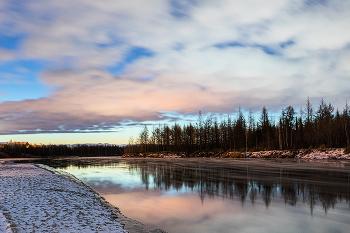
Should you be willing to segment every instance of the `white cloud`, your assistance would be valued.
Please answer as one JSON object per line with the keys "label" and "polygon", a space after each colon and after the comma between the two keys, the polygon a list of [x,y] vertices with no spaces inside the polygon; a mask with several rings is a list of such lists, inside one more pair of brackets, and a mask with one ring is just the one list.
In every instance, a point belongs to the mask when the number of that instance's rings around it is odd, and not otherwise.
{"label": "white cloud", "polygon": [[[100,125],[103,121],[108,128],[112,128],[124,121],[129,120],[141,121],[148,120],[160,120],[160,110],[165,111],[171,111],[175,110],[184,111],[195,111],[199,105],[213,106],[221,104],[220,97],[216,98],[212,98],[210,91],[203,91],[198,86],[190,84],[186,86],[178,85],[178,83],[166,83],[155,81],[147,81],[136,78],[122,78],[113,76],[102,70],[93,69],[82,72],[76,72],[71,70],[46,72],[42,77],[43,81],[51,85],[56,85],[61,87],[55,90],[50,98],[43,98],[36,100],[29,100],[17,102],[4,102],[0,110],[0,122],[4,120],[8,124],[1,124],[0,128],[3,132],[7,132],[11,130],[33,130],[39,128],[43,130],[58,130],[60,127],[66,130],[79,129],[84,130],[88,129],[93,125]],[[32,122],[28,125],[24,122]]]}
{"label": "white cloud", "polygon": [[13,60],[15,56],[15,53],[13,51],[5,49],[0,48],[0,61],[4,61]]}

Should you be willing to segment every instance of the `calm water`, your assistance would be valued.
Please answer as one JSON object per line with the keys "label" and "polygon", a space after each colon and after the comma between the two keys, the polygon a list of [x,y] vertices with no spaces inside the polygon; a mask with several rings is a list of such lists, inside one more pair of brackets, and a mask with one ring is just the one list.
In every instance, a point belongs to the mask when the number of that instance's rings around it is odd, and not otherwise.
{"label": "calm water", "polygon": [[325,232],[350,232],[350,163],[337,161],[323,162],[304,162],[289,160],[261,160],[174,159],[117,159],[78,159],[49,161],[48,165],[61,169],[74,175],[97,191],[112,204],[120,208],[123,214],[146,224],[155,226],[169,232]]}

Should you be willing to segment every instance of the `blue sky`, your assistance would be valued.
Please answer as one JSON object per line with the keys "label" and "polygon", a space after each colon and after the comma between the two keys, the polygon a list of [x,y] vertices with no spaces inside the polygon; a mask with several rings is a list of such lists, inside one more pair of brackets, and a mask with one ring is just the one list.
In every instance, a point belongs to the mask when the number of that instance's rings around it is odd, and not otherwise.
{"label": "blue sky", "polygon": [[145,48],[139,47],[133,47],[129,49],[123,57],[122,60],[113,66],[106,67],[107,70],[114,75],[118,76],[120,75],[124,75],[125,73],[125,68],[130,64],[131,64],[137,60],[144,57],[150,57],[154,56],[154,53],[151,51]]}
{"label": "blue sky", "polygon": [[245,1],[231,0],[202,1],[192,0],[124,0],[118,1],[66,0],[51,2],[42,0],[24,1],[2,0],[0,4],[0,141],[16,140],[40,143],[126,143],[131,135],[136,135],[143,123],[154,124],[169,122],[185,123],[195,119],[198,111],[217,116],[235,115],[239,106],[245,111],[251,109],[258,115],[265,104],[271,115],[277,116],[282,108],[292,104],[297,111],[305,105],[307,96],[316,107],[322,98],[341,109],[350,98],[350,32],[350,2],[345,0],[324,1],[308,0],[249,0]]}

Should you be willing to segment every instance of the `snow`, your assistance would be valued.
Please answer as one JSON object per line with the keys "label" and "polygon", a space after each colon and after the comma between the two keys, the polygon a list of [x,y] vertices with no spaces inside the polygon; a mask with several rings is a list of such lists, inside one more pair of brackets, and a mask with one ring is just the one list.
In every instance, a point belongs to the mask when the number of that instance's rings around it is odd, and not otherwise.
{"label": "snow", "polygon": [[[350,159],[350,154],[346,153],[344,148],[329,148],[325,149],[304,149],[291,151],[289,150],[274,150],[266,151],[244,152],[222,152],[218,153],[210,152],[201,152],[195,155],[201,157],[206,157],[229,158],[266,158],[270,159],[277,158],[285,158],[308,159],[306,160],[315,159],[319,160],[324,159]],[[186,155],[182,153],[177,154],[175,153],[164,154],[160,153],[151,153],[146,155],[147,157],[158,158],[177,158],[186,157]],[[139,155],[143,157],[143,153]],[[127,155],[124,157],[128,157],[131,155]]]}
{"label": "snow", "polygon": [[12,231],[10,227],[10,225],[7,220],[5,216],[0,212],[0,232],[12,233]]}
{"label": "snow", "polygon": [[35,166],[31,164],[15,164],[7,162],[0,164],[0,232],[105,232],[127,232],[121,223],[115,220],[115,216],[111,210],[105,206],[92,190],[80,183],[66,177]]}
{"label": "snow", "polygon": [[286,158],[307,159],[317,160],[326,159],[350,159],[350,154],[346,154],[344,148],[337,148],[335,149],[331,148],[327,148],[329,149],[318,150],[320,149],[301,150],[297,151],[279,150],[267,151],[247,152],[246,157],[251,158]]}
{"label": "snow", "polygon": [[316,149],[310,151],[312,152],[308,153],[299,153],[296,157],[296,158],[307,159],[350,159],[350,154],[346,154],[342,148],[338,148],[336,149],[329,149],[321,151]]}

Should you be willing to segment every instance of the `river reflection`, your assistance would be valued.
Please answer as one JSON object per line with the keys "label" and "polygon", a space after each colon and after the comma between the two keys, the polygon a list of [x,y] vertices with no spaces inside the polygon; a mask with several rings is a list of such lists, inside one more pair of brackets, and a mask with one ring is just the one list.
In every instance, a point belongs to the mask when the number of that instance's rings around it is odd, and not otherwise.
{"label": "river reflection", "polygon": [[346,162],[333,161],[329,162],[304,162],[292,160],[261,160],[175,159],[171,160],[165,159],[75,159],[71,160],[54,160],[48,161],[48,165],[65,170],[88,184],[103,196],[112,204],[119,207],[126,216],[136,219],[147,224],[153,225],[170,232],[347,232],[350,227],[350,164]]}

